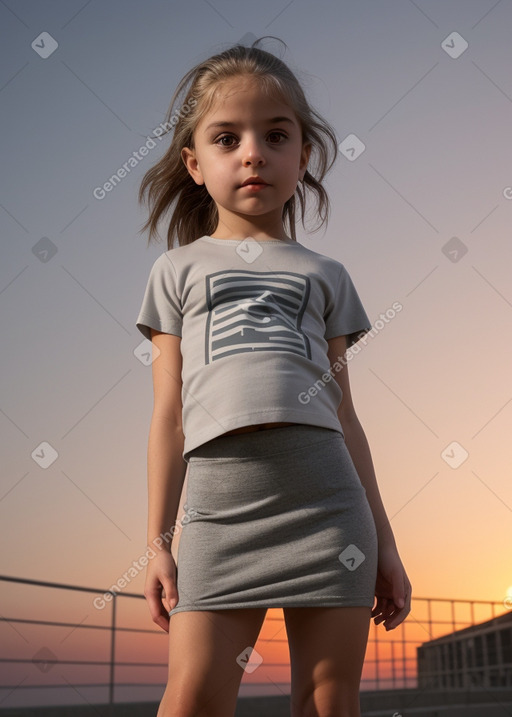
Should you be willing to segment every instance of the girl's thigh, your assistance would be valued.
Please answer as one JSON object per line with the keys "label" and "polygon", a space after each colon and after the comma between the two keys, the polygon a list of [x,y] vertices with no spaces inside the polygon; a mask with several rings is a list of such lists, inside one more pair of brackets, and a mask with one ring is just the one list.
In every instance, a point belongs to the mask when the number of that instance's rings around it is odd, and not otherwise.
{"label": "girl's thigh", "polygon": [[221,715],[225,717],[234,713],[240,684],[244,671],[247,649],[255,646],[267,611],[265,607],[240,609],[184,611],[172,614],[169,625],[169,671],[165,699],[174,703],[168,714]]}
{"label": "girl's thigh", "polygon": [[371,615],[371,607],[319,607],[283,608],[290,652],[292,689],[291,693],[292,715],[324,714],[359,715],[359,690],[363,664],[366,651]]}

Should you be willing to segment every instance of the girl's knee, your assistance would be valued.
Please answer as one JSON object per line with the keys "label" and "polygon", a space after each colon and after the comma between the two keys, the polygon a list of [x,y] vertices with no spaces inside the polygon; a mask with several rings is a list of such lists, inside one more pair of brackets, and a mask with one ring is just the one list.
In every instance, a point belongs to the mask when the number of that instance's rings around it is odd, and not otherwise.
{"label": "girl's knee", "polygon": [[291,717],[360,717],[359,689],[344,689],[340,687],[339,683],[331,682],[327,682],[323,684],[315,686],[311,691],[303,695],[299,702],[292,702]]}
{"label": "girl's knee", "polygon": [[237,659],[242,651],[256,643],[266,610],[243,610],[216,611],[193,611],[174,613],[169,624],[169,669],[167,687],[157,717],[228,717],[234,715],[240,684],[245,670]]}
{"label": "girl's knee", "polygon": [[157,713],[157,717],[234,717],[236,708],[238,686],[234,692],[227,694],[218,688],[216,693],[209,697],[201,692],[191,692],[189,684],[183,686],[183,690],[179,690],[174,686],[168,684]]}

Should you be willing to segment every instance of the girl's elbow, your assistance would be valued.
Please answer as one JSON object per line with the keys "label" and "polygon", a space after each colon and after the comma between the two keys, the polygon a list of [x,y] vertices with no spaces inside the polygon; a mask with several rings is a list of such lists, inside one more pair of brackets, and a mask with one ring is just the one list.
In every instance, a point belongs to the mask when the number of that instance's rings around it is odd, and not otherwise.
{"label": "girl's elbow", "polygon": [[356,427],[361,427],[359,420],[352,403],[343,405],[343,401],[338,411],[338,418],[343,429],[345,432],[345,428],[352,431]]}

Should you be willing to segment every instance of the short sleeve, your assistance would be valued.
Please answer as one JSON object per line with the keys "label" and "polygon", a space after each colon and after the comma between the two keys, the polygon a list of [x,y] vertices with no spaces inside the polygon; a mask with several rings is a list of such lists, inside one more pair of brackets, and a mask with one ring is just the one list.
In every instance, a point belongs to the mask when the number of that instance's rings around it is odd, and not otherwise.
{"label": "short sleeve", "polygon": [[150,272],[141,307],[136,322],[136,326],[147,339],[151,341],[151,327],[161,332],[182,337],[182,315],[181,304],[177,290],[177,277],[174,265],[168,255],[164,252],[154,263]]}
{"label": "short sleeve", "polygon": [[349,348],[371,329],[371,324],[350,276],[342,264],[334,297],[327,306],[324,318],[326,328],[325,333],[325,339],[347,335],[347,348]]}

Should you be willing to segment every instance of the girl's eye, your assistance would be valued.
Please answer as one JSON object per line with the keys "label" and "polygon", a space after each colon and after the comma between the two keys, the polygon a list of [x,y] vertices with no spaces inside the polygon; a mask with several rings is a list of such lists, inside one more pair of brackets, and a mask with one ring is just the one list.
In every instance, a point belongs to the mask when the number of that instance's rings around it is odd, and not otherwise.
{"label": "girl's eye", "polygon": [[[223,140],[231,140],[235,139],[233,135],[226,134],[218,138],[215,142],[215,144],[220,144],[218,145],[225,148],[229,148],[233,146],[231,143],[226,144]],[[268,136],[269,138],[273,136],[281,137],[285,139],[288,137],[285,133],[278,131],[271,131]],[[280,142],[271,141],[271,144],[277,144]]]}
{"label": "girl's eye", "polygon": [[222,143],[220,146],[224,147],[228,147],[231,145],[225,144],[223,143],[223,139],[224,140],[234,139],[232,135],[223,135],[223,136],[217,139],[215,143],[217,144]]}
{"label": "girl's eye", "polygon": [[[288,137],[282,132],[274,131],[269,134],[269,137],[273,135],[275,136],[282,137],[285,139]],[[275,143],[274,141],[273,143]]]}

